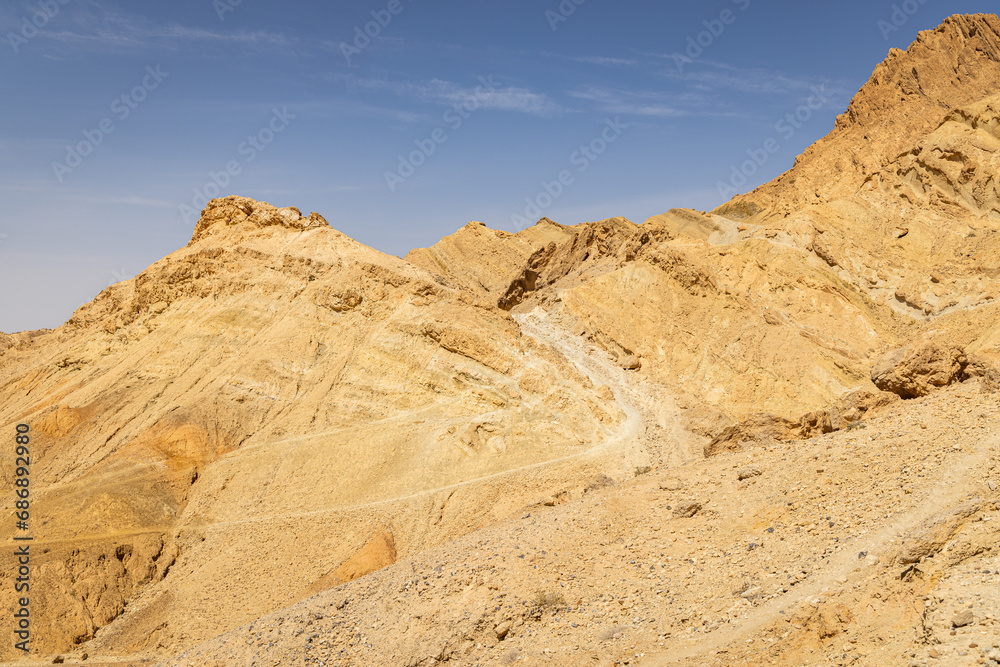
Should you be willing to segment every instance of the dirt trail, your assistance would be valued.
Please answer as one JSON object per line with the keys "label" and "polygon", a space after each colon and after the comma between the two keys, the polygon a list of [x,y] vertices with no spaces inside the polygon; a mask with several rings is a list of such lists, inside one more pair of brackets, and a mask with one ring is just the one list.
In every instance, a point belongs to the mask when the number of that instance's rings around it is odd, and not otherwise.
{"label": "dirt trail", "polygon": [[617,436],[606,441],[591,452],[605,452],[613,448],[620,448],[626,468],[647,464],[654,456],[671,465],[680,465],[700,457],[701,449],[696,437],[685,430],[681,424],[681,411],[669,395],[661,388],[653,388],[640,374],[621,369],[607,353],[577,336],[572,335],[560,316],[536,307],[531,313],[514,315],[523,332],[559,351],[595,384],[608,386],[614,396],[616,402],[626,415],[626,423]]}

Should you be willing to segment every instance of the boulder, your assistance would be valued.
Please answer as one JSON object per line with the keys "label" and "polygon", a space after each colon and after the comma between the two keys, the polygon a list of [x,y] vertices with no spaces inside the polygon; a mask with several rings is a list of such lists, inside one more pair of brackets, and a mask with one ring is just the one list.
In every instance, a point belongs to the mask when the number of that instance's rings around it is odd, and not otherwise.
{"label": "boulder", "polygon": [[891,392],[905,399],[922,397],[937,389],[960,381],[968,362],[963,348],[930,341],[925,341],[912,344],[885,354],[874,365],[871,372],[872,381],[880,390]]}

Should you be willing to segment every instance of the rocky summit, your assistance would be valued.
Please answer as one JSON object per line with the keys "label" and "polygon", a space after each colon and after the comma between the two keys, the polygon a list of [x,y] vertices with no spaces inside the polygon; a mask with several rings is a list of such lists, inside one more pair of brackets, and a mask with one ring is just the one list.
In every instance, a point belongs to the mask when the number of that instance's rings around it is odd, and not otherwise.
{"label": "rocky summit", "polygon": [[[431,665],[1000,665],[1000,20],[994,15],[953,16],[880,64],[831,131],[775,180],[708,213],[677,208],[638,224],[621,217],[569,226],[545,218],[516,234],[474,223],[401,259],[363,246],[332,228],[322,216],[234,196],[209,201],[187,246],[101,293],[56,330],[0,334],[0,421],[6,434],[27,424],[31,445],[31,605],[34,657],[46,663],[163,666],[294,665],[425,667]],[[13,511],[0,521],[0,594],[11,634],[15,623],[18,521]],[[16,451],[0,452],[4,488],[15,488]],[[20,655],[5,641],[0,660]]]}

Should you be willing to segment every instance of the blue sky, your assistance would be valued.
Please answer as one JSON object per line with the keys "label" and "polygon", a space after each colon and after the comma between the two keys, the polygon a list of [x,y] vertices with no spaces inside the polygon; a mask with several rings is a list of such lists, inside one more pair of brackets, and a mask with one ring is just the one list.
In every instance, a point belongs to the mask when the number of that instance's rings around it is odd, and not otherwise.
{"label": "blue sky", "polygon": [[[991,2],[914,0],[892,25],[895,3],[854,0],[832,3],[711,0],[697,3],[591,0],[428,2],[409,0],[277,3],[272,0],[175,0],[169,3],[86,0],[5,0],[0,9],[0,265],[0,331],[56,327],[109,284],[131,276],[188,242],[204,195],[238,194],[323,214],[335,228],[391,255],[429,245],[472,220],[514,231],[536,212],[568,225],[620,215],[638,222],[676,206],[710,210],[724,201],[717,184],[769,138],[781,147],[739,190],[746,191],[790,168],[796,155],[825,133],[891,47],[905,48],[917,34],[955,13],[994,11]],[[810,103],[807,122],[779,128],[778,121]]]}

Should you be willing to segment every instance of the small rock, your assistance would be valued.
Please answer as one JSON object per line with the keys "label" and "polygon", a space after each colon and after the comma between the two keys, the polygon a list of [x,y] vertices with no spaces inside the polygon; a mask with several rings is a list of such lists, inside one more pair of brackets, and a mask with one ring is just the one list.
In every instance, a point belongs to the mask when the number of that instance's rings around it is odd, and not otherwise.
{"label": "small rock", "polygon": [[635,355],[628,355],[620,358],[618,362],[620,367],[626,370],[639,370],[641,367],[641,361],[639,357]]}
{"label": "small rock", "polygon": [[673,516],[676,518],[689,518],[694,516],[702,509],[702,505],[700,503],[693,501],[686,501],[678,504],[673,511]]}
{"label": "small rock", "polygon": [[737,477],[739,481],[763,475],[762,474],[762,470],[755,466],[747,466],[740,468],[737,472]]}
{"label": "small rock", "polygon": [[964,627],[970,625],[974,622],[974,616],[972,610],[966,610],[952,617],[951,623],[953,627],[958,628]]}
{"label": "small rock", "polygon": [[503,640],[508,634],[512,627],[512,623],[510,621],[506,621],[501,623],[495,628],[495,632],[496,636],[499,640]]}
{"label": "small rock", "polygon": [[935,649],[933,648],[928,653],[929,657],[934,659],[938,659],[941,657],[941,653]]}
{"label": "small rock", "polygon": [[52,662],[55,664],[60,664],[64,663],[64,657],[60,655],[58,655],[53,658]]}
{"label": "small rock", "polygon": [[659,487],[661,490],[672,491],[677,491],[683,489],[683,483],[679,479],[673,478],[669,478],[659,483]]}
{"label": "small rock", "polygon": [[987,481],[987,483],[988,489],[992,492],[996,492],[998,489],[997,483],[992,480]]}
{"label": "small rock", "polygon": [[763,590],[759,587],[751,587],[741,594],[741,597],[748,600],[756,597],[760,595]]}

